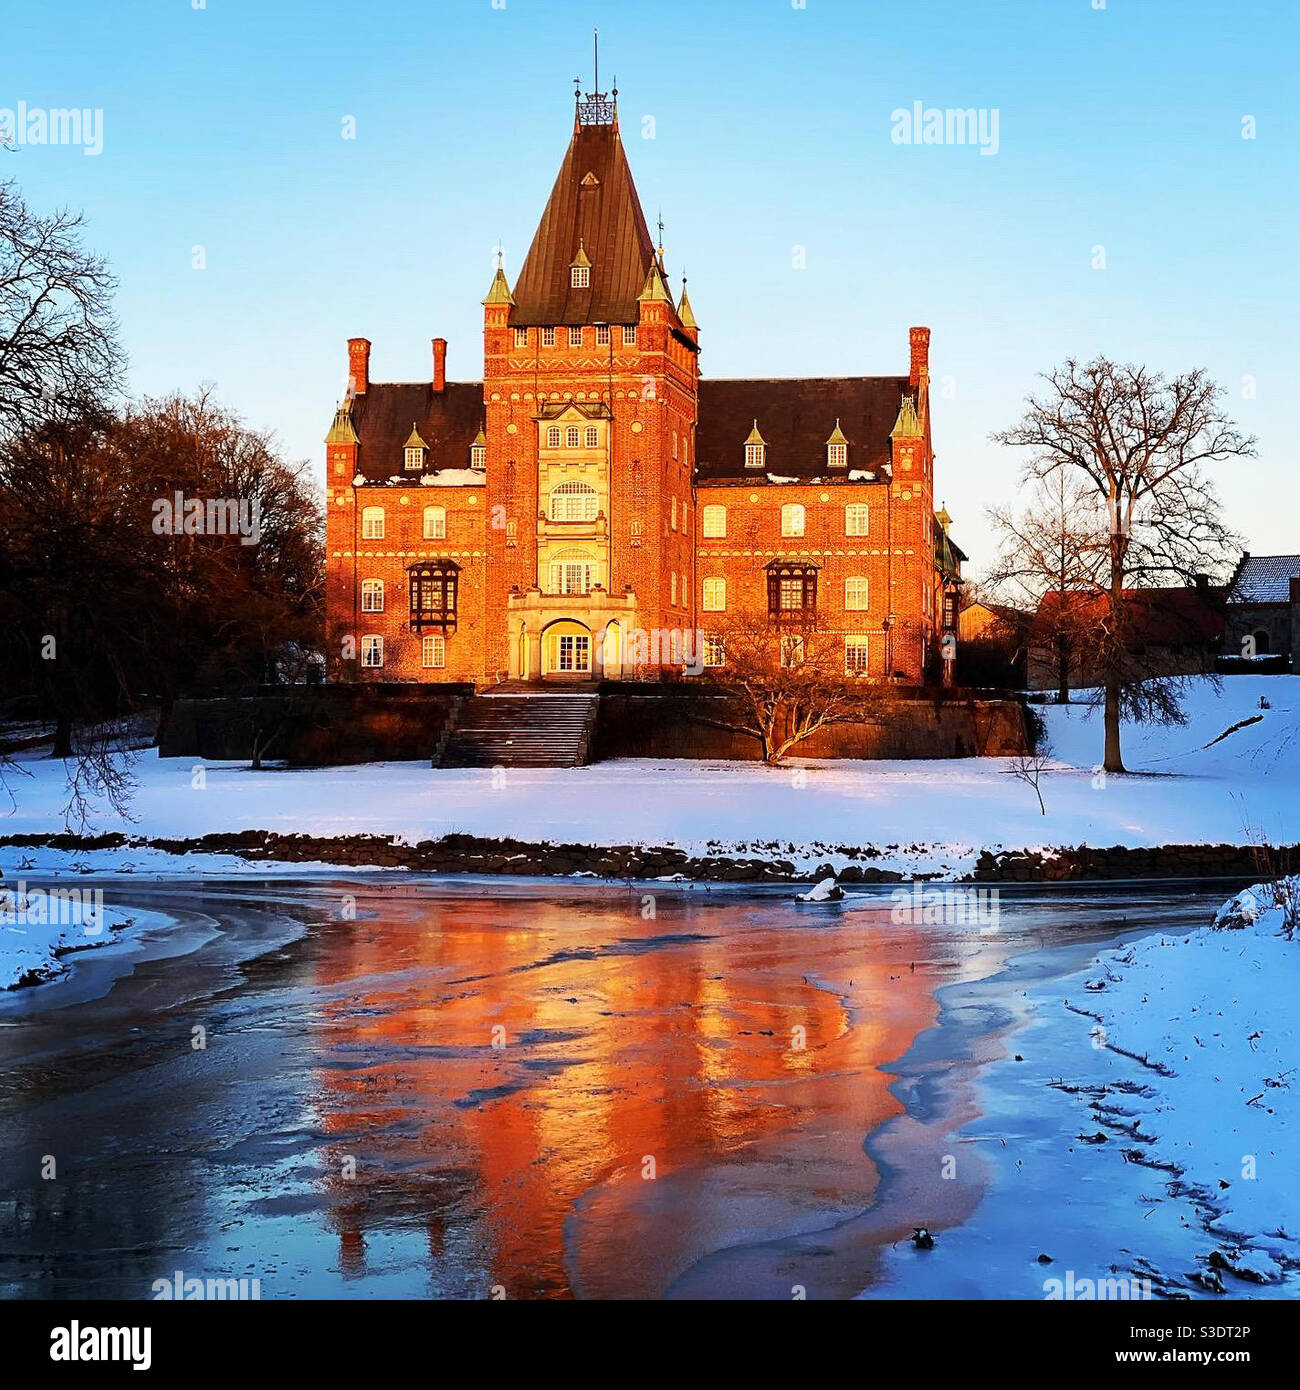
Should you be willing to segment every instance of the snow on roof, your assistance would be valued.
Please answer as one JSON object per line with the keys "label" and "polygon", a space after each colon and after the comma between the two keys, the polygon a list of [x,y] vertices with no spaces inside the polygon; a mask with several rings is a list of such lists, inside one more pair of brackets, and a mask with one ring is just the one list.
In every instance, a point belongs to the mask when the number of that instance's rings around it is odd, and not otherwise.
{"label": "snow on roof", "polygon": [[1243,560],[1227,600],[1236,603],[1288,603],[1290,594],[1290,579],[1300,575],[1300,555],[1247,556]]}

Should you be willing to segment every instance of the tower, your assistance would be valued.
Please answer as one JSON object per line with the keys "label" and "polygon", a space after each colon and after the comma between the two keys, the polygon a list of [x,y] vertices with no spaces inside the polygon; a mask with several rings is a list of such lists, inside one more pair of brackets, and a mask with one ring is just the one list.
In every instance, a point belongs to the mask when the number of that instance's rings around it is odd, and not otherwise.
{"label": "tower", "polygon": [[616,91],[576,94],[572,138],[513,288],[500,265],[484,302],[484,396],[491,586],[486,628],[487,669],[524,679],[614,676],[657,667],[668,634],[691,626],[691,471],[697,404],[698,329],[688,301],[675,305],[645,218],[620,137]]}

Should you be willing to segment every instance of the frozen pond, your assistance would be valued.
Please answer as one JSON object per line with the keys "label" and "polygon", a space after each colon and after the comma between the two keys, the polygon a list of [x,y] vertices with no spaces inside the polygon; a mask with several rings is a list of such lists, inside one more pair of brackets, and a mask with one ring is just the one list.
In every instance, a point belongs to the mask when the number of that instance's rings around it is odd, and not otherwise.
{"label": "frozen pond", "polygon": [[102,881],[108,901],[140,913],[139,925],[113,947],[78,955],[70,979],[0,998],[0,1296],[149,1298],[156,1279],[256,1277],[262,1297],[580,1297],[928,1295],[1037,1297],[1032,1266],[1014,1287],[995,1287],[966,1261],[924,1265],[903,1242],[918,1223],[941,1230],[943,1254],[978,1236],[984,1198],[996,1214],[1001,1186],[977,1150],[1007,1128],[1057,1125],[1070,1099],[1026,1079],[1016,1108],[979,1078],[1035,1026],[1024,992],[1084,966],[1091,946],[1140,929],[1202,926],[1227,894],[1225,886],[1123,886],[1003,891],[997,926],[901,920],[887,889],[865,890],[839,904],[795,905],[791,887],[754,892],[659,884],[530,883],[365,875],[347,879]]}

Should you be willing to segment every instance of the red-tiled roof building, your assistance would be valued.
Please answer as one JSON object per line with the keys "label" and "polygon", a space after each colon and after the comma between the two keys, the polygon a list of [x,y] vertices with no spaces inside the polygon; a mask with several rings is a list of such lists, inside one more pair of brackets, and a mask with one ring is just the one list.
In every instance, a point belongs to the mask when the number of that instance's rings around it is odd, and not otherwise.
{"label": "red-tiled roof building", "polygon": [[596,92],[577,102],[572,139],[514,286],[500,264],[485,299],[483,379],[465,384],[445,380],[445,341],[434,339],[431,371],[424,382],[386,383],[371,379],[369,340],[349,340],[350,390],[327,435],[327,615],[340,672],[365,679],[434,681],[565,680],[653,675],[702,655],[706,666],[726,659],[708,635],[737,614],[769,614],[776,621],[813,623],[843,643],[846,672],[919,681],[933,665],[945,627],[955,629],[961,554],[934,508],[928,327],[911,328],[902,372],[877,377],[710,379],[701,373],[701,332],[684,283],[674,299],[662,255],[650,235],[619,134],[616,101]]}

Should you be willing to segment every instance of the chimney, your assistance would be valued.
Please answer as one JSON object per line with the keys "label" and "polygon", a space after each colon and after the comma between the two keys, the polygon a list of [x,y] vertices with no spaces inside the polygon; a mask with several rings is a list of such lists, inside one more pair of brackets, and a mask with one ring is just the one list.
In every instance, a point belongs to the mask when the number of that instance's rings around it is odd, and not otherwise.
{"label": "chimney", "polygon": [[444,391],[446,383],[445,366],[447,343],[444,338],[434,338],[432,342],[433,360],[433,374],[432,385],[434,391],[440,393]]}
{"label": "chimney", "polygon": [[929,380],[928,359],[931,330],[927,327],[913,327],[909,329],[910,349],[910,362],[909,383],[914,390],[918,390]]}
{"label": "chimney", "polygon": [[348,340],[349,364],[349,382],[351,392],[355,395],[363,394],[367,391],[369,382],[369,363],[371,344],[369,340],[364,338],[353,338]]}

